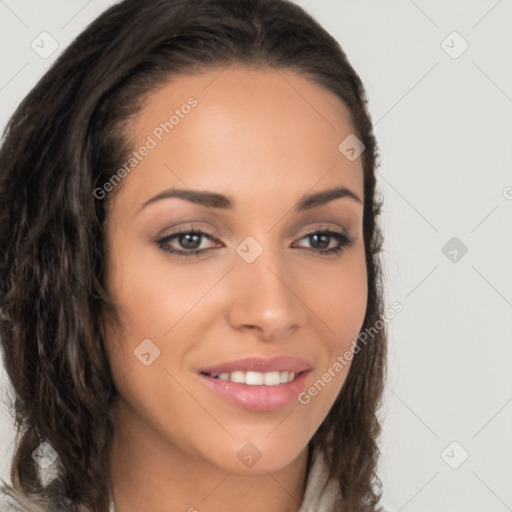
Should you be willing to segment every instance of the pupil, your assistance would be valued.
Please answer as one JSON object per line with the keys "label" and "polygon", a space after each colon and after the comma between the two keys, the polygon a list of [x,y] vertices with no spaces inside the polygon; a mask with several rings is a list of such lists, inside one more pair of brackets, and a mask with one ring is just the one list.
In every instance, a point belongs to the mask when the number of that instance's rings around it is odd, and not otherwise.
{"label": "pupil", "polygon": [[[312,239],[312,244],[315,248],[324,249],[328,247],[329,245],[329,240],[330,236],[329,235],[321,234],[314,234],[313,236],[312,234],[313,241]],[[319,244],[316,242],[320,242]]]}
{"label": "pupil", "polygon": [[[197,234],[189,233],[190,234],[186,234],[181,237],[181,240],[185,239],[185,243],[182,243],[182,246],[188,248],[197,248],[197,242],[199,237]],[[193,239],[195,236],[196,240],[194,241]]]}

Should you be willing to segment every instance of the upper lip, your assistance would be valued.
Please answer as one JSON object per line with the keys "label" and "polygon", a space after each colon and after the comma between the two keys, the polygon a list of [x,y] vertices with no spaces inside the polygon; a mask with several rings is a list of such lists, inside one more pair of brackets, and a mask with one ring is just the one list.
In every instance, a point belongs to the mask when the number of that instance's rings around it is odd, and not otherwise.
{"label": "upper lip", "polygon": [[255,357],[251,357],[222,363],[212,366],[200,369],[200,373],[215,375],[222,373],[230,373],[236,371],[254,371],[263,373],[277,371],[288,371],[298,373],[312,369],[312,365],[306,360],[289,356],[279,356],[271,358]]}

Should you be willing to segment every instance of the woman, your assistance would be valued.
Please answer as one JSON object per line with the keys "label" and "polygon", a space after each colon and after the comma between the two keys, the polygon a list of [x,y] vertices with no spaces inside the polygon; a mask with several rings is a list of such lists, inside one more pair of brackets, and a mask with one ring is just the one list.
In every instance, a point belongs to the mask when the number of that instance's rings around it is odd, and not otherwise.
{"label": "woman", "polygon": [[149,511],[160,510],[377,511],[381,488],[376,473],[380,426],[376,415],[383,387],[386,348],[379,257],[381,238],[377,222],[380,208],[375,189],[376,147],[363,86],[336,41],[299,7],[284,0],[163,0],[156,2],[125,0],[103,13],[67,49],[21,104],[9,123],[0,154],[0,248],[1,338],[6,369],[13,386],[18,435],[11,473],[13,487],[3,486],[17,510]]}

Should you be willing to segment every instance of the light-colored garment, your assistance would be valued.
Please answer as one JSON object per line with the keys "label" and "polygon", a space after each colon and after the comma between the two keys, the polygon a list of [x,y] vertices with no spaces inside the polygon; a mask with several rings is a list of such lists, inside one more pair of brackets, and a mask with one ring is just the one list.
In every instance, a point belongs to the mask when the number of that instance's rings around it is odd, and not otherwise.
{"label": "light-colored garment", "polygon": [[[341,510],[337,496],[337,486],[336,481],[327,481],[328,473],[323,457],[319,455],[314,455],[311,467],[307,478],[305,491],[303,501],[300,508],[300,512],[338,512]],[[22,493],[16,492],[15,496],[15,500],[10,496],[0,495],[0,512],[55,512],[43,507],[35,501],[25,497]],[[113,500],[110,506],[110,512],[117,512]]]}
{"label": "light-colored garment", "polygon": [[303,501],[301,505],[300,512],[338,512],[342,510],[339,496],[339,488],[337,483],[334,479],[328,480],[328,471],[323,456],[318,452],[314,457],[312,466],[307,479]]}

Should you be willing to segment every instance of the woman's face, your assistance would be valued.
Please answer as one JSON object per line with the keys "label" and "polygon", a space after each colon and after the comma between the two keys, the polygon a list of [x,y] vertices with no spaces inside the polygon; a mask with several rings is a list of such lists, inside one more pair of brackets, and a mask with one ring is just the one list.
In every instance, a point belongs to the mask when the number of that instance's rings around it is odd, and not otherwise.
{"label": "woman's face", "polygon": [[[297,458],[327,415],[343,384],[351,364],[344,356],[362,327],[367,301],[367,280],[362,228],[363,212],[363,178],[361,158],[347,158],[337,147],[353,132],[348,111],[334,94],[292,72],[234,67],[178,78],[151,94],[143,109],[127,130],[137,154],[127,164],[124,177],[108,208],[107,226],[108,286],[118,306],[123,332],[109,331],[107,349],[120,399],[117,407],[119,425],[149,447],[154,440],[182,459],[210,464],[235,473],[277,471]],[[340,194],[314,196],[330,189],[342,189]],[[204,194],[204,204],[194,199],[199,191]],[[172,197],[172,191],[180,190],[181,197]],[[183,230],[194,231],[187,235],[178,235]]]}

